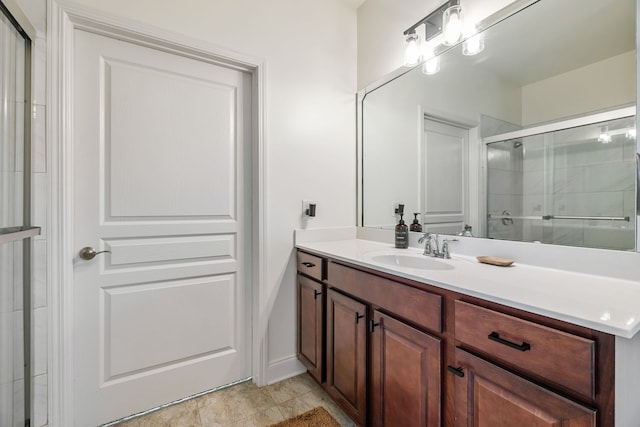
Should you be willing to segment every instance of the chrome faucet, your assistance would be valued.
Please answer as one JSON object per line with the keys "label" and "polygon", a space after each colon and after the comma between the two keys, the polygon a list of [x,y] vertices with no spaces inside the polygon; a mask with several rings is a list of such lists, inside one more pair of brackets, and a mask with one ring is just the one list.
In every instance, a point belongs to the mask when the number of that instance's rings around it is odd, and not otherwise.
{"label": "chrome faucet", "polygon": [[432,257],[451,259],[449,247],[449,242],[457,242],[459,239],[443,239],[442,250],[440,250],[437,234],[425,233],[418,241],[418,243],[425,243],[425,247],[423,255],[428,256],[434,256]]}
{"label": "chrome faucet", "polygon": [[418,241],[419,244],[425,242],[425,247],[423,255],[428,256],[433,256],[440,257],[440,252],[438,242],[438,234],[434,235],[430,233],[425,233]]}
{"label": "chrome faucet", "polygon": [[456,242],[459,240],[457,239],[444,239],[443,241],[442,252],[441,257],[447,259],[451,259],[449,248],[449,242]]}

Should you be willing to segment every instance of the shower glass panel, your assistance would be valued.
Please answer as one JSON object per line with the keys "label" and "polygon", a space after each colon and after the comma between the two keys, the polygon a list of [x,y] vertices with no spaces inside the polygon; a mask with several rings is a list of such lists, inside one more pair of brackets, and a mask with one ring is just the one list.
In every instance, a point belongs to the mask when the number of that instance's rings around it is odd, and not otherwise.
{"label": "shower glass panel", "polygon": [[576,126],[540,133],[523,131],[521,136],[487,144],[487,177],[488,237],[492,238],[622,250],[635,249],[636,169],[635,115]]}
{"label": "shower glass panel", "polygon": [[30,377],[30,333],[31,321],[30,282],[30,237],[38,233],[38,227],[30,227],[30,119],[29,115],[30,83],[31,67],[31,42],[0,0],[0,426],[29,426],[30,412]]}

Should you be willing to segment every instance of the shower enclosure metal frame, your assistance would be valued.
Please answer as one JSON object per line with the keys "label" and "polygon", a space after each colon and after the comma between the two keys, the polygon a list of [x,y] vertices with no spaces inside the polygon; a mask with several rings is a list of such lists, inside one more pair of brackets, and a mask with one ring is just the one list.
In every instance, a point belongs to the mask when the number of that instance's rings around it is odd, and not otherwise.
{"label": "shower enclosure metal frame", "polygon": [[31,297],[31,237],[40,234],[40,227],[31,225],[31,166],[32,160],[31,151],[31,130],[32,126],[31,111],[33,104],[32,92],[33,80],[32,66],[33,60],[32,46],[36,31],[13,0],[0,0],[0,14],[5,17],[24,41],[24,51],[23,102],[23,167],[22,224],[8,227],[0,227],[0,244],[6,244],[19,241],[23,241],[22,250],[23,325],[24,403],[24,425],[29,427],[32,409],[31,388],[32,364],[31,343],[32,339],[31,328],[32,320]]}

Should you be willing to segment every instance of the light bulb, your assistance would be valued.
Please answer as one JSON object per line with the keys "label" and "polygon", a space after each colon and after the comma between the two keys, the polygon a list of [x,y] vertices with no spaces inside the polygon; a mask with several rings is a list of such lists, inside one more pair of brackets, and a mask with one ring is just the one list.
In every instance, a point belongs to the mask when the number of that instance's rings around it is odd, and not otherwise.
{"label": "light bulb", "polygon": [[440,70],[440,58],[436,56],[435,56],[425,62],[423,65],[422,71],[424,74],[431,75],[438,73]]}
{"label": "light bulb", "polygon": [[627,130],[626,135],[625,135],[627,139],[636,139],[636,128],[631,128]]}
{"label": "light bulb", "polygon": [[608,131],[608,127],[604,125],[601,129],[601,133],[598,137],[597,141],[601,143],[606,144],[610,143],[612,139],[611,136]]}
{"label": "light bulb", "polygon": [[484,50],[484,38],[481,33],[474,36],[468,39],[463,42],[463,47],[462,51],[463,55],[470,56],[476,55]]}
{"label": "light bulb", "polygon": [[440,58],[435,55],[433,40],[429,42],[424,44],[423,49],[422,59],[425,61],[422,66],[422,73],[429,75],[436,74],[440,69]]}
{"label": "light bulb", "polygon": [[460,5],[448,7],[443,14],[443,18],[442,29],[444,37],[443,44],[450,46],[455,44],[459,41],[463,31],[462,12]]}
{"label": "light bulb", "polygon": [[408,67],[412,67],[418,64],[421,55],[420,42],[419,36],[415,33],[410,33],[406,35],[405,41],[404,60],[404,66]]}
{"label": "light bulb", "polygon": [[484,50],[484,37],[482,33],[477,33],[476,25],[470,22],[464,24],[463,36],[465,39],[462,50],[463,55],[470,56],[476,55]]}

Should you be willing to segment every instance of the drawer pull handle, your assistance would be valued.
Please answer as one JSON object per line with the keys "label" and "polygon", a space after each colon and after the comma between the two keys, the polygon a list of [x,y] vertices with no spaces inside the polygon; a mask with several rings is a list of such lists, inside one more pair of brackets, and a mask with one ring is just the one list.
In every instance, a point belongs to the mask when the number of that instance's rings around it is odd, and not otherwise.
{"label": "drawer pull handle", "polygon": [[303,265],[306,267],[310,268],[315,267],[315,264],[310,262],[302,262],[302,266]]}
{"label": "drawer pull handle", "polygon": [[373,333],[376,326],[379,326],[379,323],[375,323],[374,320],[370,320],[369,325],[369,332],[372,333]]}
{"label": "drawer pull handle", "polygon": [[318,296],[322,295],[322,291],[320,291],[314,290],[314,299],[317,299]]}
{"label": "drawer pull handle", "polygon": [[450,365],[448,366],[447,367],[448,371],[454,374],[459,377],[464,377],[465,375],[463,371],[463,368],[461,367],[456,368],[456,367]]}
{"label": "drawer pull handle", "polygon": [[359,319],[364,318],[364,314],[362,315],[357,312],[355,314],[355,323],[357,324],[359,323]]}
{"label": "drawer pull handle", "polygon": [[497,332],[493,332],[488,335],[488,339],[499,343],[505,345],[509,347],[523,352],[531,349],[530,343],[524,342],[521,344],[517,344],[507,340],[501,338]]}

